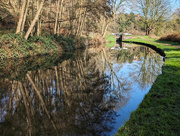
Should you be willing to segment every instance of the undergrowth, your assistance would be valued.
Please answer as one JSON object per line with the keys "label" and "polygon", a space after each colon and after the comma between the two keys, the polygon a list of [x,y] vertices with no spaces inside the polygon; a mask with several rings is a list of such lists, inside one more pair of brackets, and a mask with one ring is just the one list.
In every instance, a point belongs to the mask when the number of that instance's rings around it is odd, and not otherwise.
{"label": "undergrowth", "polygon": [[71,51],[75,49],[80,47],[84,47],[83,40],[82,38],[78,39],[77,39],[73,37],[64,37],[61,35],[44,35],[43,37],[33,36],[31,37],[27,40],[22,36],[19,34],[6,34],[8,35],[3,35],[0,39],[0,57],[1,59],[8,58],[14,58],[25,57],[42,54],[47,54],[58,51]]}

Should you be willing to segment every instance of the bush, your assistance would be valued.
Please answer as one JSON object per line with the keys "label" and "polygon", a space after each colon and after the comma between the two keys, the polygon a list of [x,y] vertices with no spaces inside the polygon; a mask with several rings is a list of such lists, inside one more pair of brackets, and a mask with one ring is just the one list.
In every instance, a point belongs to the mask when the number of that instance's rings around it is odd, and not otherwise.
{"label": "bush", "polygon": [[162,36],[159,40],[163,40],[168,41],[176,42],[180,43],[180,32],[174,32],[176,33],[172,33],[167,35]]}

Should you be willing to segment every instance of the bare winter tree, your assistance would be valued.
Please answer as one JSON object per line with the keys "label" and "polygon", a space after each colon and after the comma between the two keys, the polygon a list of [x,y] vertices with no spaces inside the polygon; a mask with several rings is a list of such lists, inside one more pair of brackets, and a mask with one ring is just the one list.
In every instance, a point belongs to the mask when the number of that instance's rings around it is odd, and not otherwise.
{"label": "bare winter tree", "polygon": [[142,16],[142,19],[144,23],[146,31],[147,36],[148,35],[155,29],[157,24],[158,24],[164,20],[165,20],[167,16],[170,12],[170,0],[131,0],[130,7]]}

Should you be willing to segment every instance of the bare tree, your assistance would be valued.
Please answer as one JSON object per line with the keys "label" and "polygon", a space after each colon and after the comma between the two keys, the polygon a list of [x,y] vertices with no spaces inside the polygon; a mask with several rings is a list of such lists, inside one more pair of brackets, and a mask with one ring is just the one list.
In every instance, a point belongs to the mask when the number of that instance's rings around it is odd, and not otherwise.
{"label": "bare tree", "polygon": [[32,37],[35,33],[38,36],[40,36],[42,30],[44,29],[51,34],[61,33],[66,33],[74,35],[78,37],[90,31],[95,33],[99,33],[105,37],[108,26],[113,22],[118,11],[126,0],[100,0],[96,1],[92,0],[38,0],[0,0],[0,18],[10,17],[9,16],[13,17],[13,22],[15,19],[15,26],[17,24],[16,33],[23,32],[26,34],[25,37],[27,39],[31,33]]}
{"label": "bare tree", "polygon": [[29,39],[28,38],[32,30],[35,25],[35,23],[36,23],[38,19],[44,3],[44,0],[42,0],[39,6],[39,9],[38,9],[36,14],[27,32],[25,36],[25,39]]}
{"label": "bare tree", "polygon": [[23,21],[25,9],[26,4],[26,0],[24,0],[21,8],[20,16],[19,21],[17,26],[16,33],[19,33],[21,29]]}
{"label": "bare tree", "polygon": [[163,21],[167,16],[170,11],[170,0],[131,0],[131,8],[133,9],[137,12],[142,16],[142,19],[144,23],[146,31],[146,34],[149,35],[156,27],[156,25]]}
{"label": "bare tree", "polygon": [[105,18],[104,22],[102,30],[102,34],[104,38],[105,37],[108,26],[115,20],[115,17],[120,8],[125,4],[123,3],[127,0],[110,0],[110,5],[112,10],[111,13],[111,17],[106,16],[109,14],[105,13],[106,19]]}

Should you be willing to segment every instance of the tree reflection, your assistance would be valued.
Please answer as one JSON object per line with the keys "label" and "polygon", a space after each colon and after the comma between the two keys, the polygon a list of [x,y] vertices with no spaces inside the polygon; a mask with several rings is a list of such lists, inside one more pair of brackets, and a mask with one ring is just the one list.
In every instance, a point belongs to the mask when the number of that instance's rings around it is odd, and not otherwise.
{"label": "tree reflection", "polygon": [[[125,62],[133,63],[135,55],[138,59],[137,67],[141,66],[140,71],[133,70],[129,75],[134,78],[138,75],[137,81],[142,82],[142,86],[145,85],[154,80],[154,76],[151,72],[152,70],[156,71],[156,65],[158,68],[158,64],[156,63],[159,59],[152,51],[145,48],[138,47],[136,48],[131,48],[126,51],[113,51],[109,50],[105,52],[104,48],[101,53],[92,52],[88,49],[83,52],[76,52],[73,58],[67,58],[62,61],[58,60],[61,58],[53,59],[48,63],[52,66],[47,65],[44,61],[39,60],[38,63],[34,64],[35,68],[30,65],[31,69],[22,66],[26,69],[24,73],[25,75],[20,78],[17,78],[18,73],[6,76],[9,78],[0,78],[0,122],[1,120],[0,129],[0,134],[3,135],[77,135],[108,135],[108,132],[112,131],[117,115],[116,110],[127,104],[130,98],[129,92],[132,88],[132,81],[125,79],[118,73]],[[7,70],[4,75],[7,75]],[[22,67],[18,68],[22,70]]]}
{"label": "tree reflection", "polygon": [[[54,66],[49,69],[40,69],[36,71],[29,71],[23,79],[18,81],[8,81],[9,86],[4,85],[1,89],[2,94],[8,95],[1,97],[1,106],[4,100],[6,106],[1,113],[2,117],[1,132],[2,135],[10,135],[15,134],[19,135],[23,134],[34,135],[42,135],[55,134],[60,135],[64,134],[73,135],[100,135],[104,134],[112,129],[112,124],[116,116],[116,114],[113,109],[113,105],[114,101],[112,98],[104,102],[104,95],[110,91],[109,88],[108,76],[100,74],[100,69],[97,69],[94,61],[88,60],[88,58],[82,58],[82,56],[78,56],[74,59],[71,59],[64,61],[56,66]],[[6,89],[6,88],[8,88],[8,93]]]}
{"label": "tree reflection", "polygon": [[152,84],[155,80],[157,76],[161,73],[161,69],[163,64],[163,58],[159,55],[157,55],[156,51],[153,50],[147,47],[137,46],[138,47],[134,47],[127,50],[116,51],[116,53],[111,53],[111,56],[117,57],[117,63],[121,64],[124,63],[128,62],[129,63],[134,63],[131,68],[133,69],[129,74],[130,77],[140,84],[142,88],[145,88]]}

